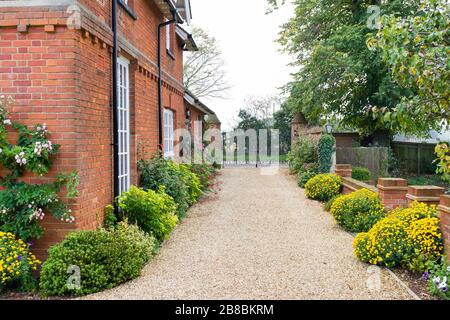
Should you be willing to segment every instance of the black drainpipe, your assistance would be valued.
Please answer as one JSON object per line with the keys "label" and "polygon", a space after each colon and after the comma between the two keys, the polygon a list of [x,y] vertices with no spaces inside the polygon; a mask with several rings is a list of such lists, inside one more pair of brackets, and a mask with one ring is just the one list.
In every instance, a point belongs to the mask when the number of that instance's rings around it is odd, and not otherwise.
{"label": "black drainpipe", "polygon": [[162,68],[161,45],[161,29],[169,25],[177,22],[177,13],[175,9],[172,12],[173,17],[172,20],[162,23],[158,25],[157,45],[158,55],[158,135],[159,141],[158,148],[162,155],[163,149],[163,129],[162,108],[163,110],[162,101]]}
{"label": "black drainpipe", "polygon": [[119,181],[118,177],[119,161],[118,153],[119,153],[118,116],[118,87],[117,89],[118,73],[117,65],[118,59],[118,46],[117,23],[117,0],[112,0],[112,20],[113,42],[112,65],[112,97],[113,119],[113,163],[114,167],[113,172],[114,178],[114,199],[119,196]]}

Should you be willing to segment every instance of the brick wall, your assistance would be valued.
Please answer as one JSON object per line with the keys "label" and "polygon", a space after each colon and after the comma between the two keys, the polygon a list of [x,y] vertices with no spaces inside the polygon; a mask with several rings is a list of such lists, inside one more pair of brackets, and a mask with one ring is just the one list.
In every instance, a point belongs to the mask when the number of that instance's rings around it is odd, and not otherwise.
{"label": "brick wall", "polygon": [[343,178],[344,186],[343,194],[347,194],[363,188],[378,192],[380,199],[388,212],[399,207],[407,207],[412,201],[417,201],[432,205],[438,206],[440,221],[440,225],[443,235],[445,244],[445,248],[447,256],[450,262],[450,195],[444,195],[444,189],[436,186],[408,186],[407,180],[396,178],[379,178],[377,188],[348,177],[348,173],[351,169],[351,165],[341,165],[337,169],[337,174]]}
{"label": "brick wall", "polygon": [[[113,194],[112,121],[111,98],[111,48],[112,42],[110,1],[93,1],[81,0],[82,26],[78,31],[66,27],[68,15],[65,6],[0,8],[0,94],[11,95],[18,103],[13,109],[13,118],[30,125],[39,122],[46,123],[52,133],[51,139],[62,146],[50,176],[60,172],[78,171],[80,181],[78,198],[71,204],[76,221],[73,225],[62,224],[49,217],[42,223],[46,229],[45,236],[37,242],[36,253],[44,259],[47,247],[62,240],[67,232],[74,229],[93,230],[102,222],[103,208],[112,202]],[[156,46],[157,26],[164,18],[152,1],[133,1],[133,9],[138,19],[136,20],[121,7],[119,13],[121,54],[130,61],[132,183],[137,183],[138,177],[136,163],[138,157],[151,157],[158,149],[158,123]],[[175,36],[175,29],[172,25],[173,57],[167,54],[163,42],[163,106],[173,109],[175,116],[175,128],[184,127],[185,121],[182,64],[182,51]],[[49,179],[27,176],[26,180],[38,183]]]}
{"label": "brick wall", "polygon": [[441,224],[441,229],[443,233],[446,252],[448,259],[449,263],[450,261],[450,195],[441,195],[440,199],[439,212]]}

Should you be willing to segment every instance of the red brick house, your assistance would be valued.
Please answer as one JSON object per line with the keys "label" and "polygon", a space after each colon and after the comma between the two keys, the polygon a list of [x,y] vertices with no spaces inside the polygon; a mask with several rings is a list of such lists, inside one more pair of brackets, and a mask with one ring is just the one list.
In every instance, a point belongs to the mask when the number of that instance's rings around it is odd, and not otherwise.
{"label": "red brick house", "polygon": [[[52,140],[61,145],[61,151],[56,160],[53,173],[77,171],[79,175],[79,197],[72,202],[72,209],[77,222],[73,224],[60,223],[47,216],[44,225],[46,229],[44,238],[38,241],[35,252],[42,257],[49,246],[62,240],[68,230],[92,230],[102,223],[104,207],[112,202],[115,196],[139,181],[136,164],[139,157],[151,157],[160,148],[168,153],[173,149],[173,136],[169,136],[173,129],[184,127],[186,122],[185,95],[183,84],[183,51],[196,49],[195,43],[189,34],[178,26],[191,18],[189,0],[22,0],[12,1],[0,1],[0,94],[12,96],[17,101],[12,112],[15,119],[28,124],[46,123],[52,134]],[[158,32],[160,36],[160,61],[158,57]],[[117,51],[117,65],[114,57]],[[117,78],[117,86],[112,85]]]}
{"label": "red brick house", "polygon": [[196,140],[202,142],[203,136],[203,132],[210,127],[220,130],[221,128],[221,124],[217,116],[214,111],[213,111],[203,103],[193,94],[189,90],[185,90],[185,97],[186,123],[186,127],[191,133],[191,135],[194,141]]}

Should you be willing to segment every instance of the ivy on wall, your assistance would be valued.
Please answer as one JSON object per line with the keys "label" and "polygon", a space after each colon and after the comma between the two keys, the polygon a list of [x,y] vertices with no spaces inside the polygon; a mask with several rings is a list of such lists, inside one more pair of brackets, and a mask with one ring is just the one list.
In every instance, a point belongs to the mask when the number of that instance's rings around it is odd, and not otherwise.
{"label": "ivy on wall", "polygon": [[[51,213],[55,218],[68,223],[73,223],[75,219],[67,205],[60,198],[60,192],[65,189],[67,198],[75,198],[77,194],[78,177],[76,173],[64,174],[59,174],[54,182],[45,184],[29,184],[18,180],[28,171],[40,176],[47,174],[51,168],[60,146],[54,143],[49,139],[50,133],[45,124],[38,124],[31,129],[20,123],[13,122],[9,117],[8,108],[13,102],[11,98],[2,97],[0,99],[0,168],[5,174],[0,176],[0,230],[12,233],[24,240],[40,238],[43,234],[43,229],[40,225],[39,221],[43,220],[46,214]],[[17,140],[11,144],[11,133],[17,133]]]}
{"label": "ivy on wall", "polygon": [[332,157],[335,150],[336,141],[334,137],[335,136],[333,136],[329,134],[323,134],[320,139],[319,142],[318,149],[319,167],[319,171],[322,173],[330,173],[330,172],[332,165]]}

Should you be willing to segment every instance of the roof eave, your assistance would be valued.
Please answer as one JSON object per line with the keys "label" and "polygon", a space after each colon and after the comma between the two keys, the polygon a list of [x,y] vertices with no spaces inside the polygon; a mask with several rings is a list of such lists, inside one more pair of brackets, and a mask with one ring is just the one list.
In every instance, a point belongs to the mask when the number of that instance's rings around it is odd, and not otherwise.
{"label": "roof eave", "polygon": [[177,18],[177,22],[183,25],[184,21],[184,20],[177,7],[173,1],[171,0],[154,0],[155,3],[160,10],[163,14],[166,19],[171,20],[173,19],[173,12],[176,12]]}

